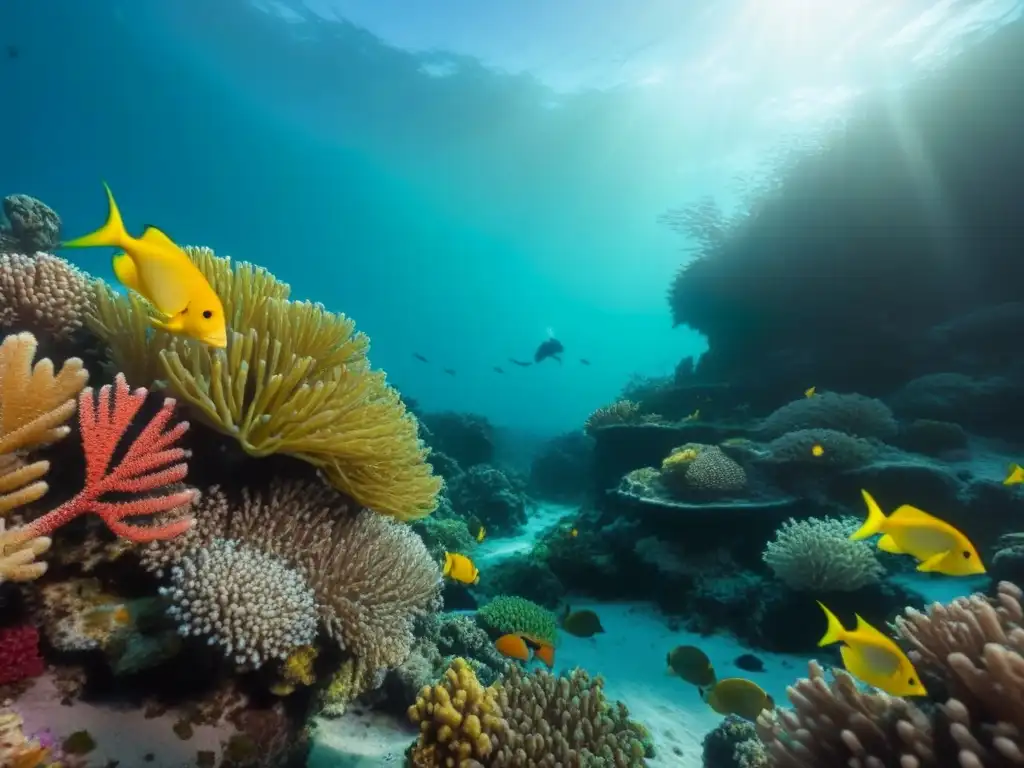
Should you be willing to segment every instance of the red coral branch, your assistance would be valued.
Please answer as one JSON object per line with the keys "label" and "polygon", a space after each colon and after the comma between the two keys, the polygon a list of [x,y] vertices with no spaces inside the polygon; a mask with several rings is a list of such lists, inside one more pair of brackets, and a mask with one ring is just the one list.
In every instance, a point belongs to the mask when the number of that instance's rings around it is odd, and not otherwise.
{"label": "red coral branch", "polygon": [[94,404],[92,388],[84,389],[79,397],[79,419],[86,462],[86,480],[84,489],[72,499],[27,526],[35,536],[45,536],[76,517],[89,512],[99,515],[114,534],[139,543],[173,538],[191,528],[194,519],[184,516],[163,524],[141,525],[124,522],[125,518],[162,513],[193,502],[197,496],[193,490],[162,494],[118,502],[103,502],[100,497],[108,493],[135,493],[165,490],[167,486],[182,481],[187,473],[187,451],[173,446],[189,427],[188,422],[179,422],[168,428],[176,401],[169,398],[164,401],[163,406],[129,446],[125,455],[115,467],[110,468],[114,452],[144,402],[148,392],[143,388],[130,392],[123,374],[117,374],[113,388],[108,384],[101,388]]}
{"label": "red coral branch", "polygon": [[45,671],[45,663],[39,652],[39,634],[35,627],[27,625],[0,629],[0,686],[39,676]]}

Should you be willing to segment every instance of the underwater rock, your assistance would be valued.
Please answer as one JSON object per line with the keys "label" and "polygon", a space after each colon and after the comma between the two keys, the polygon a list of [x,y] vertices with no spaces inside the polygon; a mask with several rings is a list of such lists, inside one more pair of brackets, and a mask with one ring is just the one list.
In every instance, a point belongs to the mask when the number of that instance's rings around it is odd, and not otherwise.
{"label": "underwater rock", "polygon": [[486,578],[482,580],[477,590],[488,596],[502,594],[516,594],[551,609],[556,608],[565,592],[565,586],[551,570],[546,563],[540,561],[531,554],[509,556],[492,566],[486,568]]}
{"label": "underwater rock", "polygon": [[903,454],[831,477],[827,487],[829,498],[848,505],[854,514],[866,516],[866,509],[859,490],[864,489],[874,496],[887,514],[904,503],[916,506],[944,519],[953,511],[961,507],[959,496],[965,485],[950,465],[922,456]]}
{"label": "underwater rock", "polygon": [[421,418],[421,422],[425,424],[430,431],[431,448],[441,452],[455,460],[460,467],[468,469],[478,464],[489,464],[494,460],[495,450],[495,437],[493,427],[486,417],[477,414],[446,411],[448,412],[426,413]]}
{"label": "underwater rock", "polygon": [[590,476],[594,449],[593,440],[583,432],[578,430],[555,437],[541,446],[531,463],[528,488],[532,496],[561,503],[569,503],[581,500],[591,489]]}
{"label": "underwater rock", "polygon": [[893,441],[894,445],[905,450],[930,456],[940,458],[949,454],[966,450],[969,443],[969,436],[962,426],[954,422],[926,419],[916,419],[910,423],[902,425],[898,437]]}
{"label": "underwater rock", "polygon": [[502,536],[515,534],[527,521],[528,496],[505,473],[493,466],[477,464],[456,478],[448,487],[448,495],[455,510],[466,519],[475,516],[484,524],[490,536]]}
{"label": "underwater rock", "polygon": [[463,473],[463,469],[455,459],[442,451],[436,450],[432,450],[427,459],[434,469],[434,473],[444,478],[446,482],[450,483]]}
{"label": "underwater rock", "polygon": [[832,392],[823,392],[810,397],[804,397],[790,402],[774,411],[761,422],[757,434],[769,438],[777,438],[788,433],[810,429],[831,430],[855,437],[888,440],[897,434],[898,426],[889,407],[882,401],[855,393],[843,394]]}
{"label": "underwater rock", "polygon": [[929,359],[945,361],[951,370],[971,375],[1003,375],[1014,360],[1019,362],[1019,328],[1024,326],[1024,302],[1016,301],[980,307],[970,312],[955,317],[932,328],[925,338],[926,348],[925,353]]}
{"label": "underwater rock", "polygon": [[7,222],[7,226],[0,230],[0,234],[4,234],[18,246],[12,251],[33,254],[39,252],[52,252],[58,248],[61,240],[61,220],[55,211],[38,199],[22,194],[15,194],[4,197],[2,205]]}
{"label": "underwater rock", "polygon": [[1024,415],[1018,405],[1024,398],[1024,385],[1019,381],[1002,376],[975,377],[959,372],[942,372],[928,374],[911,380],[887,399],[900,419],[928,419],[953,422],[975,434],[999,437],[1019,441],[1024,429]]}

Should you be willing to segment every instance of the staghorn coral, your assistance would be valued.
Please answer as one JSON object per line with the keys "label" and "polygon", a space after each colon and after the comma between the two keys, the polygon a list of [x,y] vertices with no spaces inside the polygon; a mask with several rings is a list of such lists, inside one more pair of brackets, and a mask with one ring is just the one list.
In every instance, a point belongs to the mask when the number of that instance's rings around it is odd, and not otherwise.
{"label": "staghorn coral", "polygon": [[898,427],[890,409],[881,401],[858,394],[844,394],[825,392],[812,397],[799,399],[782,406],[765,418],[760,425],[760,433],[769,438],[777,438],[787,433],[805,429],[829,429],[857,437],[889,440],[897,434]]}
{"label": "staghorn coral", "polygon": [[363,505],[405,521],[424,517],[433,511],[442,483],[426,460],[428,452],[418,437],[418,421],[409,412],[382,372],[371,370],[367,358],[368,340],[345,315],[327,312],[322,305],[288,300],[290,288],[263,269],[216,256],[208,249],[186,248],[189,255],[211,283],[224,304],[229,326],[227,350],[216,350],[150,327],[145,302],[136,295],[121,296],[100,283],[90,327],[109,344],[118,367],[146,384],[162,380],[175,395],[192,405],[206,424],[236,439],[247,453],[259,457],[282,452],[316,465],[330,483]]}
{"label": "staghorn coral", "polygon": [[[842,469],[851,469],[869,464],[879,454],[876,446],[867,440],[849,435],[832,429],[813,428],[794,430],[772,440],[767,447],[767,460],[780,463],[795,463],[826,466]],[[820,456],[814,455],[813,448],[819,444],[823,450]]]}
{"label": "staghorn coral", "polygon": [[646,765],[645,757],[654,753],[645,728],[629,719],[626,707],[620,702],[610,703],[606,700],[601,677],[592,678],[579,667],[566,676],[556,676],[541,669],[527,675],[513,664],[497,686],[500,710],[508,723],[508,732],[490,765],[494,768],[509,768],[521,766],[587,766],[591,768],[631,768]]}
{"label": "staghorn coral", "polygon": [[477,611],[476,617],[485,629],[497,635],[516,633],[526,634],[537,640],[552,643],[557,639],[558,624],[554,614],[536,603],[518,596],[499,595]]}
{"label": "staghorn coral", "polygon": [[210,488],[193,510],[197,522],[193,529],[180,539],[155,543],[140,553],[144,566],[159,573],[217,539],[236,541],[252,551],[271,556],[301,574],[314,593],[319,617],[328,634],[370,669],[391,668],[404,661],[413,642],[411,625],[414,618],[434,605],[440,584],[440,572],[419,538],[409,527],[367,510],[350,510],[343,496],[323,485],[300,482],[275,483],[266,495],[244,492],[240,503],[232,502],[219,488]]}
{"label": "staghorn coral", "polygon": [[790,589],[820,593],[832,591],[853,591],[878,581],[884,570],[877,560],[871,545],[867,542],[850,540],[848,535],[860,525],[855,518],[812,518],[798,521],[791,518],[776,531],[775,539],[767,544],[762,559]]}
{"label": "staghorn coral", "polygon": [[82,328],[92,305],[93,289],[90,276],[62,258],[44,253],[29,255],[17,253],[0,253],[0,327],[18,330],[28,330],[53,339],[67,339]]}
{"label": "staghorn coral", "polygon": [[179,622],[179,632],[184,636],[206,636],[209,644],[220,645],[224,654],[242,668],[258,668],[271,659],[284,660],[297,648],[312,643],[316,637],[317,617],[314,593],[300,574],[273,557],[231,541],[217,540],[185,557],[171,571],[171,585],[159,591],[172,602],[167,614]]}
{"label": "staghorn coral", "polygon": [[903,766],[911,768],[1007,768],[1021,764],[1024,753],[1024,610],[1021,606],[1022,591],[1017,586],[1001,581],[994,602],[979,594],[932,606],[924,613],[910,609],[895,622],[899,638],[910,645],[909,655],[921,673],[941,678],[941,687],[953,696],[935,710],[923,711],[910,702],[878,692],[862,692],[848,673],[835,671],[835,681],[829,686],[819,665],[811,662],[809,679],[800,680],[788,692],[794,709],[763,712],[756,726],[778,768],[817,768],[821,766]]}
{"label": "staghorn coral", "polygon": [[419,727],[420,735],[409,753],[409,764],[415,768],[432,768],[446,766],[465,768],[492,764],[493,756],[501,742],[507,737],[508,725],[502,717],[502,709],[498,703],[499,693],[494,687],[484,688],[477,679],[471,667],[464,659],[455,658],[438,685],[424,687],[408,712],[409,719]]}
{"label": "staghorn coral", "polygon": [[662,418],[656,414],[645,414],[641,412],[641,407],[638,403],[627,400],[620,400],[610,405],[601,407],[595,410],[587,419],[584,426],[584,432],[589,435],[593,435],[596,430],[604,427],[623,424],[639,424],[659,422]]}

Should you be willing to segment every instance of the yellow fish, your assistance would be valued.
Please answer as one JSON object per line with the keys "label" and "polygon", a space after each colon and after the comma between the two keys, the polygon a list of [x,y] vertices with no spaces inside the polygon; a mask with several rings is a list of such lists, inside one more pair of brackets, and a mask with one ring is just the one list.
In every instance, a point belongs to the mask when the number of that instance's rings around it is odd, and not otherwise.
{"label": "yellow fish", "polygon": [[111,246],[122,249],[113,258],[113,271],[120,282],[146,299],[164,316],[164,320],[150,319],[154,326],[170,332],[192,337],[212,347],[223,348],[227,345],[226,320],[222,303],[210,284],[184,251],[159,229],[149,225],[138,239],[128,234],[110,188],[104,183],[108,201],[108,216],[105,224],[93,233],[61,244],[66,248]]}
{"label": "yellow fish", "polygon": [[770,696],[754,682],[743,678],[727,678],[717,682],[703,694],[704,701],[716,712],[723,715],[733,714],[750,721],[755,721],[760,713],[766,709],[774,709],[774,702]]}
{"label": "yellow fish", "polygon": [[870,625],[860,615],[856,616],[857,626],[853,631],[846,630],[838,618],[819,600],[819,605],[825,613],[828,622],[826,633],[818,643],[819,647],[837,643],[843,643],[840,651],[846,670],[860,680],[895,696],[926,696],[927,692],[910,660],[894,641]]}
{"label": "yellow fish", "polygon": [[807,389],[804,392],[805,397],[808,398],[815,396],[816,392],[816,386],[812,386]]}
{"label": "yellow fish", "polygon": [[814,444],[811,449],[811,452],[814,457],[821,457],[825,452],[824,448],[819,444]]}
{"label": "yellow fish", "polygon": [[464,555],[455,553],[445,552],[445,561],[443,569],[443,575],[459,583],[475,585],[479,582],[479,572],[472,560],[468,557]]}
{"label": "yellow fish", "polygon": [[967,576],[985,574],[985,568],[977,551],[968,538],[955,527],[915,507],[904,505],[887,517],[870,494],[861,490],[868,508],[868,517],[864,524],[849,537],[853,540],[861,540],[877,534],[883,534],[877,545],[880,550],[895,554],[908,554],[919,561],[918,571],[939,573],[952,576]]}
{"label": "yellow fish", "polygon": [[578,535],[578,529],[574,527],[569,532],[569,536],[575,539]]}
{"label": "yellow fish", "polygon": [[486,536],[486,529],[482,524],[479,528],[475,538],[478,543],[483,542]]}
{"label": "yellow fish", "polygon": [[667,662],[669,673],[678,676],[687,682],[698,687],[703,688],[713,685],[716,681],[716,675],[710,660],[704,652],[695,646],[678,646],[667,654]]}
{"label": "yellow fish", "polygon": [[1008,476],[1003,482],[1004,485],[1015,485],[1024,483],[1024,467],[1016,463],[1010,464]]}

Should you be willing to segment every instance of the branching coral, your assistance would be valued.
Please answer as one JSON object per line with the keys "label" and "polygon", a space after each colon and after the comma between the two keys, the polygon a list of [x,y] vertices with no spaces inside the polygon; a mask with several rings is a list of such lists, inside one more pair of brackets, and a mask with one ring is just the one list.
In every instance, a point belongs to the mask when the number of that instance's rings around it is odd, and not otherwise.
{"label": "branching coral", "polygon": [[628,400],[620,400],[609,405],[598,408],[587,418],[583,429],[587,434],[591,435],[597,430],[603,427],[622,424],[639,424],[656,422],[662,420],[658,414],[647,414],[643,413],[639,404]]}
{"label": "branching coral", "polygon": [[420,736],[410,752],[409,762],[415,768],[438,768],[445,766],[468,768],[474,765],[491,764],[492,756],[506,736],[508,725],[502,717],[502,710],[498,703],[498,693],[494,687],[483,688],[469,664],[463,659],[457,657],[445,673],[441,683],[432,687],[424,687],[416,701],[408,710],[409,719],[420,728]]}
{"label": "branching coral", "polygon": [[858,437],[888,440],[897,434],[898,426],[890,409],[881,401],[858,394],[844,394],[825,392],[814,396],[793,401],[779,408],[763,420],[759,430],[767,437],[774,438],[790,432],[805,429],[829,429]]}
{"label": "branching coral", "polygon": [[910,610],[895,622],[899,636],[911,646],[910,656],[921,673],[940,676],[953,696],[930,715],[909,702],[878,692],[862,692],[848,674],[837,670],[834,682],[829,686],[819,665],[811,663],[810,678],[802,680],[788,690],[793,709],[762,713],[756,725],[778,768],[818,768],[822,766],[907,766],[914,768],[1003,768],[1021,765],[1024,748],[1024,616],[1020,588],[1002,581],[994,602],[978,594],[944,605],[934,604],[927,613]]}
{"label": "branching coral", "polygon": [[885,571],[878,562],[870,543],[849,540],[849,535],[859,525],[855,519],[812,518],[798,521],[791,518],[777,530],[775,539],[768,543],[763,554],[763,560],[782,581],[792,589],[820,593],[832,591],[854,591],[877,581]]}
{"label": "branching coral", "polygon": [[609,703],[604,696],[602,678],[592,678],[579,667],[566,676],[556,676],[542,669],[527,675],[513,664],[499,683],[499,705],[509,727],[506,739],[501,745],[491,765],[495,768],[518,766],[590,766],[594,768],[632,768],[646,765],[645,757],[653,750],[645,729],[629,719],[626,707],[620,702]]}
{"label": "branching coral", "polygon": [[282,453],[298,457],[318,467],[330,483],[364,505],[403,520],[416,519],[432,513],[442,483],[426,461],[427,451],[418,437],[418,424],[381,372],[371,370],[367,358],[368,340],[345,315],[328,312],[322,305],[288,300],[290,288],[261,268],[215,256],[209,249],[187,248],[187,252],[217,291],[228,315],[229,337],[227,350],[215,350],[149,327],[145,303],[135,295],[121,296],[101,284],[90,325],[111,347],[116,364],[147,384],[163,379],[174,394],[192,405],[206,424],[232,437],[253,457]]}
{"label": "branching coral", "polygon": [[57,339],[68,338],[82,327],[92,304],[93,289],[90,276],[60,257],[42,253],[31,255],[12,253],[0,253],[0,327],[31,331]]}
{"label": "branching coral", "polygon": [[441,575],[420,539],[409,527],[368,511],[349,509],[343,497],[328,487],[307,482],[276,483],[268,495],[244,494],[240,503],[233,502],[217,488],[210,489],[193,511],[197,521],[193,530],[180,539],[151,545],[143,554],[143,563],[154,572],[164,570],[218,539],[237,541],[251,551],[270,555],[300,573],[315,595],[319,618],[329,634],[370,669],[391,668],[405,660],[413,641],[411,624],[415,617],[435,604]]}
{"label": "branching coral", "polygon": [[488,630],[498,635],[513,633],[521,633],[529,635],[539,641],[554,643],[557,636],[558,625],[554,614],[536,603],[521,597],[501,595],[496,597],[477,612],[477,620]]}

